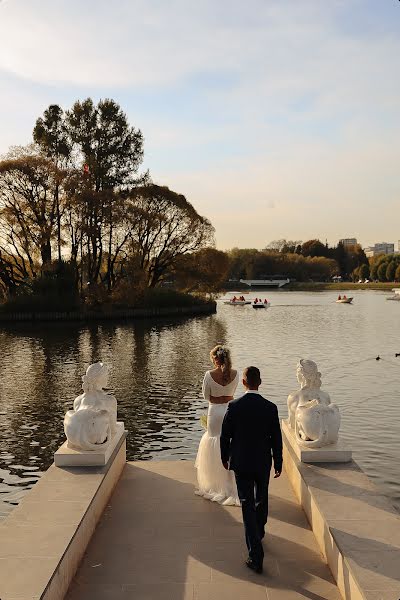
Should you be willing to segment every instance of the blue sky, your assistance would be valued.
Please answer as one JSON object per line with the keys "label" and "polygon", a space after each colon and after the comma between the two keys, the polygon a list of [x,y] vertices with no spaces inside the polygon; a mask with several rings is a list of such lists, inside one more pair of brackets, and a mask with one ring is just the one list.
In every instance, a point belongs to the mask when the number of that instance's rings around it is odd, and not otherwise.
{"label": "blue sky", "polygon": [[187,196],[201,214],[208,216],[215,226],[218,247],[263,247],[271,240],[281,238],[304,240],[315,237],[334,243],[341,237],[357,237],[363,244],[400,239],[399,213],[400,195],[400,1],[394,0],[250,0],[245,3],[235,0],[113,0],[0,0],[0,153],[5,153],[10,145],[29,143],[34,121],[51,102],[67,108],[77,99],[113,97],[122,105],[131,123],[142,130],[145,138],[145,167],[150,169],[153,179]]}

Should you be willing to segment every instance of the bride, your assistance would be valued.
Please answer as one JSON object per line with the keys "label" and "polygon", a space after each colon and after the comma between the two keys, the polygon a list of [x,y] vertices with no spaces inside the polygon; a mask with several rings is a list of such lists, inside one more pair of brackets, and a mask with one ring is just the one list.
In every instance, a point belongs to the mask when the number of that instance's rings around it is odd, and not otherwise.
{"label": "bride", "polygon": [[238,384],[239,376],[237,371],[232,369],[230,353],[228,349],[222,345],[218,345],[210,351],[210,357],[215,369],[205,372],[202,390],[204,398],[209,402],[207,421],[207,429],[200,442],[195,465],[197,469],[198,489],[195,494],[224,505],[235,505],[240,506],[234,475],[232,471],[226,471],[222,464],[220,452],[220,438],[222,422],[227,408],[227,403],[232,400]]}

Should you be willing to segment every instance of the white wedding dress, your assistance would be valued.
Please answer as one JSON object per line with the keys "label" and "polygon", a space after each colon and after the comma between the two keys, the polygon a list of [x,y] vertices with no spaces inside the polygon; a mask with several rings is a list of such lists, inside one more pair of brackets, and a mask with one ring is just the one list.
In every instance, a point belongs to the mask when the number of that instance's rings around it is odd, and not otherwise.
{"label": "white wedding dress", "polygon": [[[207,499],[226,505],[233,505],[240,506],[235,479],[233,472],[225,470],[222,464],[220,450],[220,438],[222,422],[227,409],[227,404],[214,404],[209,402],[207,421],[207,430],[202,437],[199,446],[195,465],[197,469],[198,489],[195,493]],[[233,381],[224,386],[215,382],[208,370],[204,377],[202,390],[205,400],[209,401],[211,395],[216,397],[223,396],[233,396],[237,388],[239,377],[238,371]]]}

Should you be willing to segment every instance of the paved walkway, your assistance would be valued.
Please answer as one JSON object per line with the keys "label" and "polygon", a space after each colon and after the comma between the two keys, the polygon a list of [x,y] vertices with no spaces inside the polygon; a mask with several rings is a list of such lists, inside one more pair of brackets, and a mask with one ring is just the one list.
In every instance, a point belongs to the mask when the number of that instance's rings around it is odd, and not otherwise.
{"label": "paved walkway", "polygon": [[102,517],[67,596],[68,600],[297,600],[340,600],[340,595],[328,568],[322,558],[304,514],[297,502],[285,473],[279,479],[270,481],[270,516],[264,545],[265,549],[264,574],[254,574],[245,567],[244,560],[246,556],[240,507],[222,507],[194,495],[195,473],[193,463],[189,461],[144,461],[128,463],[113,495],[110,504]]}

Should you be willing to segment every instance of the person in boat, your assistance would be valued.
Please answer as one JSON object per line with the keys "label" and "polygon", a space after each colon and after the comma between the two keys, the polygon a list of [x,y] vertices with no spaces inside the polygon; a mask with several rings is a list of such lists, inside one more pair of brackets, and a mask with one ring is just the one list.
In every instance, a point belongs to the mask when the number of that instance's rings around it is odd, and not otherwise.
{"label": "person in boat", "polygon": [[232,302],[236,302],[237,300],[236,296],[234,296],[232,300]]}
{"label": "person in boat", "polygon": [[347,297],[346,295],[343,295],[343,298],[344,300],[348,298]]}
{"label": "person in boat", "polygon": [[243,297],[242,295],[240,299],[243,303],[245,300],[244,295]]}
{"label": "person in boat", "polygon": [[258,302],[258,298],[255,298],[254,303],[255,304],[259,303]]}
{"label": "person in boat", "polygon": [[264,304],[268,304],[268,299],[264,299]]}
{"label": "person in boat", "polygon": [[338,300],[341,300],[341,296],[340,293],[338,296]]}

